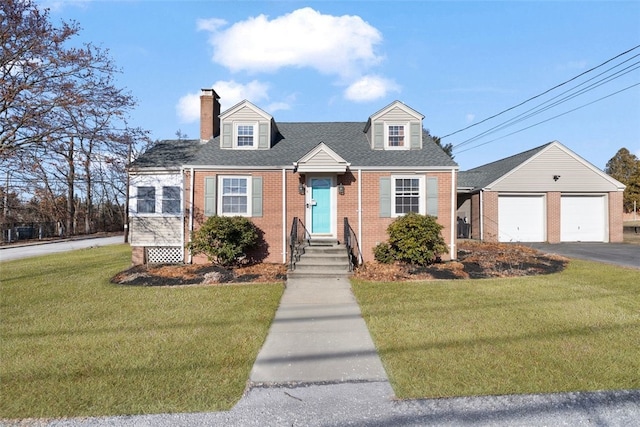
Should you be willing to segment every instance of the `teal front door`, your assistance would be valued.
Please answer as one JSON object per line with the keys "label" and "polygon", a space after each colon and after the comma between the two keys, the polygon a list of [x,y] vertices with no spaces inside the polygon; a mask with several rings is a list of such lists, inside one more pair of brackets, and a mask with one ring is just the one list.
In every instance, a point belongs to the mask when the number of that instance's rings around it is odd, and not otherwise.
{"label": "teal front door", "polygon": [[331,234],[331,192],[332,182],[331,178],[311,178],[309,183],[311,188],[311,199],[309,204],[311,211],[311,234]]}

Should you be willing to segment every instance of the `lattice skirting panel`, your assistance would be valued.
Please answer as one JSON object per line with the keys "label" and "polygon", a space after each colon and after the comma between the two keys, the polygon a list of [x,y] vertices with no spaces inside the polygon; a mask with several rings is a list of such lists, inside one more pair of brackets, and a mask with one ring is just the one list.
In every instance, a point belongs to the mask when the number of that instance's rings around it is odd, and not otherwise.
{"label": "lattice skirting panel", "polygon": [[146,247],[146,259],[148,264],[178,264],[183,262],[182,249],[181,247]]}

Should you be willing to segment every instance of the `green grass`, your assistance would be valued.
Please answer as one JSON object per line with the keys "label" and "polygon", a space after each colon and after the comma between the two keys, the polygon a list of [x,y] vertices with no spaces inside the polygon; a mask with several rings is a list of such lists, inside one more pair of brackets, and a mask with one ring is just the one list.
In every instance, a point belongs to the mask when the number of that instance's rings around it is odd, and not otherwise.
{"label": "green grass", "polygon": [[242,395],[253,363],[264,340],[283,291],[283,285],[154,288],[120,286],[109,283],[110,277],[129,266],[131,253],[127,245],[116,245],[18,261],[0,263],[1,282],[0,287],[1,344],[0,355],[0,418],[44,417],[208,411],[229,409]]}
{"label": "green grass", "polygon": [[640,388],[640,270],[626,269],[597,263],[574,260],[564,272],[553,275],[511,279],[424,282],[420,283],[377,283],[354,281],[353,288],[397,396],[401,398],[425,398],[476,395],[490,395]]}

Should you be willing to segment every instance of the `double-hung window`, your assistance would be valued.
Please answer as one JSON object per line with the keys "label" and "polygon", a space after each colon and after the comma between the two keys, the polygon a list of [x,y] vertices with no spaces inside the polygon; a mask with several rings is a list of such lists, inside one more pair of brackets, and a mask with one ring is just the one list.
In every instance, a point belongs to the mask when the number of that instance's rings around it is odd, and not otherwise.
{"label": "double-hung window", "polygon": [[151,186],[138,186],[137,189],[137,213],[155,213],[155,187]]}
{"label": "double-hung window", "polygon": [[425,198],[425,192],[424,177],[406,176],[403,177],[399,176],[393,178],[392,183],[393,194],[392,201],[392,212],[394,216],[399,216],[411,212],[424,214]]}
{"label": "double-hung window", "polygon": [[180,187],[176,186],[162,186],[162,214],[172,214],[176,215],[181,213],[181,206]]}
{"label": "double-hung window", "polygon": [[388,148],[406,148],[406,126],[402,124],[392,124],[386,126],[386,144]]}
{"label": "double-hung window", "polygon": [[236,215],[245,216],[250,215],[251,211],[250,183],[249,177],[224,176],[219,179],[220,189],[219,193],[221,212],[222,215]]}
{"label": "double-hung window", "polygon": [[236,127],[236,146],[239,148],[253,148],[255,141],[255,126],[248,124],[238,124]]}

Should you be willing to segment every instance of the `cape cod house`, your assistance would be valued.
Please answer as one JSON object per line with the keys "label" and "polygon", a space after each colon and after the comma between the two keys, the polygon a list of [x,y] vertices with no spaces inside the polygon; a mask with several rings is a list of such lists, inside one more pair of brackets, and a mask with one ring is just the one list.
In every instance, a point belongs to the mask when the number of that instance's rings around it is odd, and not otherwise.
{"label": "cape cod house", "polygon": [[134,264],[171,262],[204,263],[204,258],[191,256],[186,248],[192,232],[208,217],[214,215],[240,215],[248,217],[261,230],[264,243],[257,256],[267,262],[288,263],[294,250],[290,244],[300,236],[311,241],[348,242],[360,260],[373,260],[373,247],[388,238],[386,229],[393,219],[410,211],[436,216],[443,228],[442,235],[449,249],[442,259],[456,259],[456,194],[458,165],[423,130],[423,115],[398,100],[375,112],[364,122],[309,122],[279,123],[268,113],[246,100],[221,113],[218,95],[212,89],[203,89],[201,96],[201,140],[162,141],[138,158],[130,167],[130,241]]}

